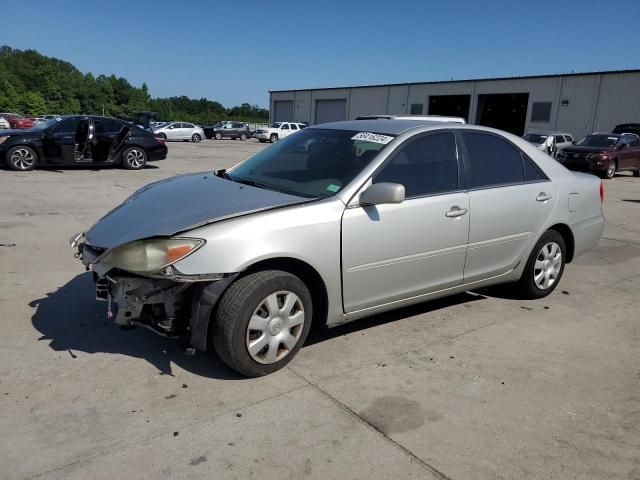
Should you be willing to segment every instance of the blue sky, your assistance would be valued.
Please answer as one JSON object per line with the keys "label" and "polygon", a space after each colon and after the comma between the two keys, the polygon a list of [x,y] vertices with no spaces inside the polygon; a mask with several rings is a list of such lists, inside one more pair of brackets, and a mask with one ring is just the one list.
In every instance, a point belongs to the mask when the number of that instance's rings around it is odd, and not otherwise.
{"label": "blue sky", "polygon": [[299,0],[174,1],[73,1],[33,0],[5,3],[1,10],[0,43],[21,49],[33,48],[44,54],[67,60],[84,72],[122,75],[137,86],[146,81],[153,96],[184,95],[209,98],[230,106],[246,102],[267,106],[269,90],[296,88],[441,80],[634,68],[638,68],[640,0],[540,0],[535,2],[476,0],[441,1],[413,0],[325,1],[307,2]]}

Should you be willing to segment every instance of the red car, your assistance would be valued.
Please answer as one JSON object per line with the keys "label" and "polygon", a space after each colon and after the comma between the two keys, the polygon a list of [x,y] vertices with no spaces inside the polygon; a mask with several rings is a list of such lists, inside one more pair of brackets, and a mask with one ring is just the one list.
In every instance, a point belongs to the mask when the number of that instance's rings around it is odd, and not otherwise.
{"label": "red car", "polygon": [[10,124],[10,128],[15,129],[25,129],[32,128],[35,123],[34,119],[25,117],[21,115],[12,113],[0,113],[0,116],[4,117]]}

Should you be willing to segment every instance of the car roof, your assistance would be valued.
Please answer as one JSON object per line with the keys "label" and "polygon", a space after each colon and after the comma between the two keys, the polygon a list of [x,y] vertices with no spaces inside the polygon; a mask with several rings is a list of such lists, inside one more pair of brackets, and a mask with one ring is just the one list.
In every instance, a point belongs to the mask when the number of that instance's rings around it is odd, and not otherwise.
{"label": "car roof", "polygon": [[530,132],[525,133],[528,134],[549,135],[566,135],[571,136],[571,134],[566,132],[558,131],[539,131],[535,132],[532,131]]}
{"label": "car roof", "polygon": [[375,119],[373,120],[355,120],[335,122],[314,125],[306,128],[317,128],[343,130],[349,130],[363,132],[370,132],[393,135],[397,135],[410,129],[425,126],[429,126],[446,128],[450,128],[453,124],[449,123],[433,121],[412,119],[413,120],[385,119]]}

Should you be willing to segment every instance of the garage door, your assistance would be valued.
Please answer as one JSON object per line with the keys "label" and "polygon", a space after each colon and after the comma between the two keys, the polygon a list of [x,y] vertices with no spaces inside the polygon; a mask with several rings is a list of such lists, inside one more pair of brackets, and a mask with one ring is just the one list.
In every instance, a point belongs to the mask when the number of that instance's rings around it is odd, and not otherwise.
{"label": "garage door", "polygon": [[290,122],[294,120],[293,115],[293,101],[274,101],[274,122]]}
{"label": "garage door", "polygon": [[329,122],[342,121],[346,119],[346,100],[342,99],[338,100],[316,100],[315,121],[316,124]]}

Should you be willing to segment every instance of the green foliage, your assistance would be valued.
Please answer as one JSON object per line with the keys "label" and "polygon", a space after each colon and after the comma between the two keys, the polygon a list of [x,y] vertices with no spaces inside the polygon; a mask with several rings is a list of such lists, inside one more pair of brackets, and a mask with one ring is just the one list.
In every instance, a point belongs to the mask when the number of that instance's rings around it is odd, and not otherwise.
{"label": "green foliage", "polygon": [[160,120],[181,120],[204,124],[227,119],[256,122],[267,122],[269,111],[247,103],[228,109],[218,102],[204,98],[192,99],[185,96],[165,98],[151,98],[145,82],[139,88],[131,85],[125,78],[101,75],[96,78],[90,73],[84,74],[71,64],[61,60],[44,56],[33,50],[22,51],[4,45],[0,50],[0,111],[19,112],[30,115],[83,113],[88,114],[102,114],[131,119],[136,112],[147,111],[157,112]]}

